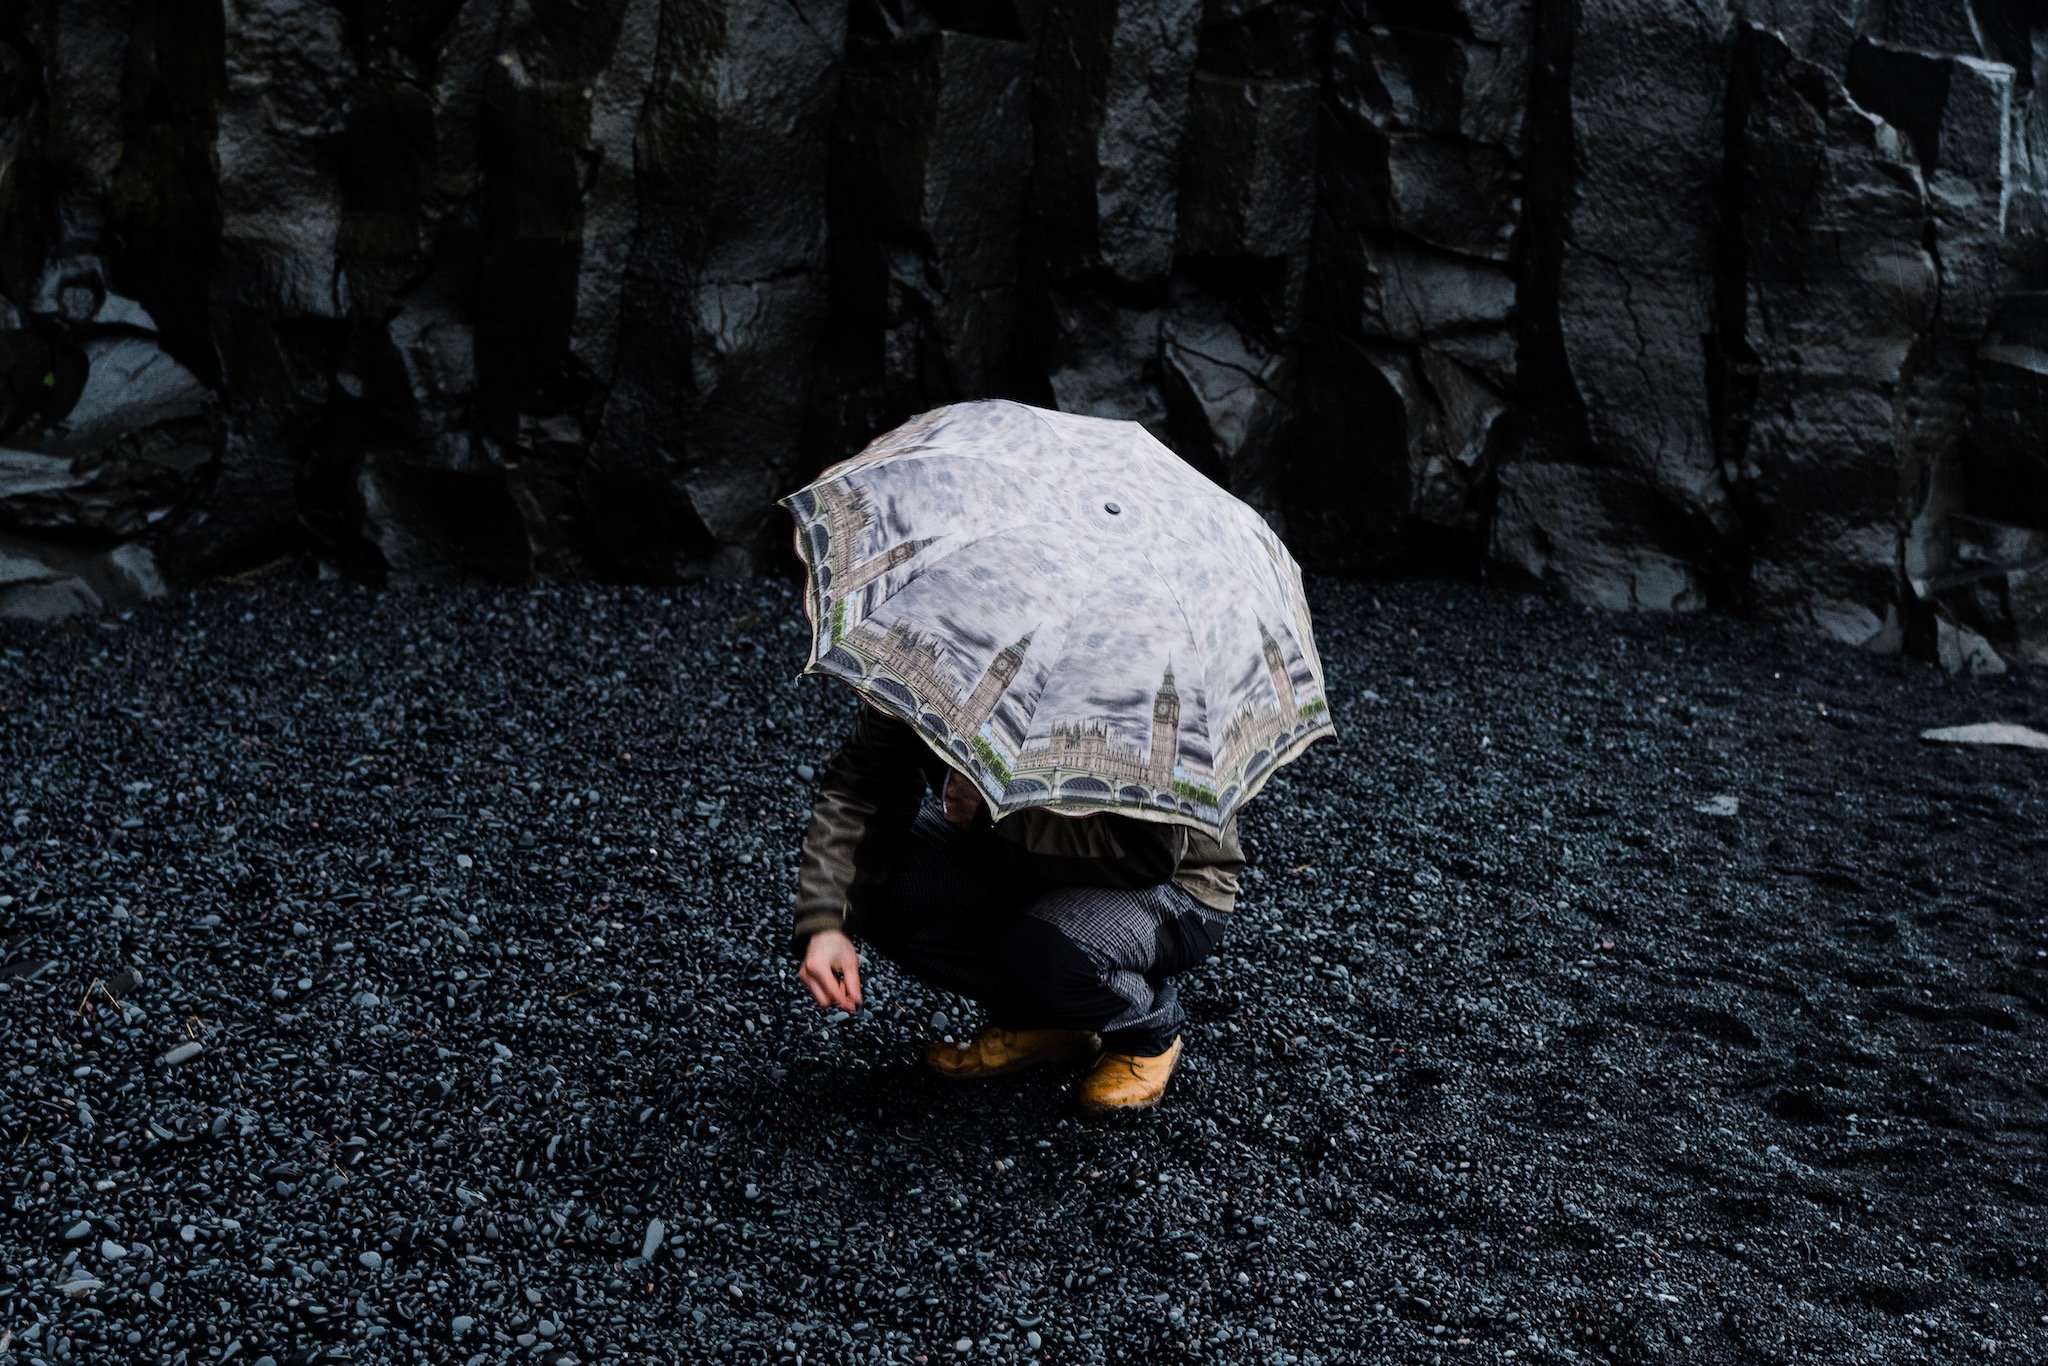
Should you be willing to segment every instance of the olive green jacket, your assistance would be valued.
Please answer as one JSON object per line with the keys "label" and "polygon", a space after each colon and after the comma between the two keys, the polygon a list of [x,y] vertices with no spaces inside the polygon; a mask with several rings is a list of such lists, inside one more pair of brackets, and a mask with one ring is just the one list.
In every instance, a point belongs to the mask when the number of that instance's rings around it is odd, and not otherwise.
{"label": "olive green jacket", "polygon": [[[916,813],[930,791],[941,793],[951,768],[907,724],[862,702],[847,738],[827,764],[802,842],[793,941],[800,955],[811,934],[824,929],[858,929],[848,918],[852,904],[891,873]],[[983,802],[973,826],[1001,838],[1020,875],[1048,884],[1136,887],[1172,880],[1205,906],[1224,914],[1233,910],[1244,860],[1233,815],[1219,840],[1186,824],[1156,822],[1106,811],[1073,817],[1042,808],[1027,808],[994,822]]]}

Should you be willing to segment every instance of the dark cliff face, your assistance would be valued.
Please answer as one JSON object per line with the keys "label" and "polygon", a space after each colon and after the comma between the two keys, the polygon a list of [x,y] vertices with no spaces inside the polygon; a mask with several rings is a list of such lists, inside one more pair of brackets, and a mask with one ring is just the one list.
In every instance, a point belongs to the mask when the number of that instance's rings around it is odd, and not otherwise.
{"label": "dark cliff face", "polygon": [[0,612],[51,614],[306,554],[356,575],[654,578],[792,563],[775,498],[884,428],[935,404],[988,394],[1137,420],[1268,517],[1306,563],[1343,572],[1493,566],[1611,606],[1675,611],[1715,604],[1968,668],[2048,656],[2048,8],[2025,0],[425,0],[29,0],[0,14]]}

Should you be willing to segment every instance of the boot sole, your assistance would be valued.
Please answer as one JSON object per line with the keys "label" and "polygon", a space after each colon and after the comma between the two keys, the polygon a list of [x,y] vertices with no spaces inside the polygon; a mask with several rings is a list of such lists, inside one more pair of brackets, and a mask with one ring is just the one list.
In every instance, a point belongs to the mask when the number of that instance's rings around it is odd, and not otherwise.
{"label": "boot sole", "polygon": [[1075,1050],[1061,1054],[1044,1055],[1019,1060],[996,1067],[970,1071],[945,1071],[924,1062],[925,1069],[934,1075],[953,1081],[972,1081],[1004,1075],[1035,1067],[1083,1062],[1092,1063],[1099,1054],[1100,1048]]}
{"label": "boot sole", "polygon": [[1163,1095],[1148,1100],[1131,1104],[1098,1106],[1084,1103],[1077,1103],[1077,1109],[1081,1114],[1091,1117],[1106,1118],[1148,1112],[1159,1108],[1163,1101]]}
{"label": "boot sole", "polygon": [[1148,1099],[1124,1104],[1093,1104],[1077,1096],[1076,1107],[1081,1114],[1092,1116],[1112,1116],[1149,1111],[1159,1108],[1163,1102],[1166,1088],[1162,1088],[1161,1092]]}

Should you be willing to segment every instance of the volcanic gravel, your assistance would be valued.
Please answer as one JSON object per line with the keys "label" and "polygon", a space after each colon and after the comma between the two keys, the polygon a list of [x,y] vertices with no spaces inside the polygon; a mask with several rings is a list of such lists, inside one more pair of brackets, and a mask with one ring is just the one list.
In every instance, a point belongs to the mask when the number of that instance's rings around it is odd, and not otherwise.
{"label": "volcanic gravel", "polygon": [[285,577],[210,588],[118,618],[0,627],[0,1360],[508,1360],[1955,1361],[2047,1359],[2048,755],[1925,744],[1920,727],[1999,718],[2048,725],[2048,697],[2019,678],[1977,680],[1718,618],[1628,619],[1472,584],[1356,584],[1308,578],[1337,732],[1280,775],[1243,817],[1251,869],[1222,955],[1185,979],[1190,1047],[1162,1110],[1108,1125],[1072,1113],[1073,1071],[959,1085],[920,1072],[923,1041],[972,1027],[973,1010],[873,962],[858,1017],[821,1015],[795,982],[786,931],[808,802],[855,703],[838,683],[805,677],[801,599],[788,581],[532,591],[364,588]]}

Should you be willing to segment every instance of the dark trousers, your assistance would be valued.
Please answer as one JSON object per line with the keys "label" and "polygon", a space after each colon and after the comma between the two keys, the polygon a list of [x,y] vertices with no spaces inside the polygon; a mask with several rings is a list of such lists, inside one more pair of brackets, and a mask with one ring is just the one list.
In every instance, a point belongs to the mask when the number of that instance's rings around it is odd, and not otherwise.
{"label": "dark trousers", "polygon": [[1078,1027],[1100,1032],[1107,1050],[1147,1056],[1165,1051],[1186,1022],[1170,977],[1204,961],[1222,941],[1227,917],[1205,906],[1172,881],[1136,889],[1046,884],[1019,877],[993,834],[960,830],[946,821],[937,796],[923,802],[890,879],[850,907],[850,930],[925,984],[981,1003],[991,1024],[1012,1028]]}

